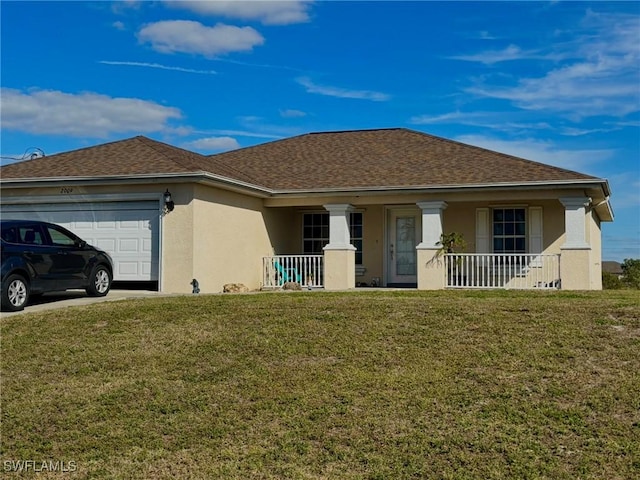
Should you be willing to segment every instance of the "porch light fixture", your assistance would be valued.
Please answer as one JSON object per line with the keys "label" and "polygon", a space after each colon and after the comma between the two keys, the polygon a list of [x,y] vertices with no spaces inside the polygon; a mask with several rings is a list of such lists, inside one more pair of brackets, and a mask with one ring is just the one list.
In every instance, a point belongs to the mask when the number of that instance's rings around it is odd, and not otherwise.
{"label": "porch light fixture", "polygon": [[172,196],[168,189],[167,189],[164,194],[163,199],[164,197],[164,206],[165,212],[170,212],[174,210],[175,206],[175,204],[173,200],[172,201]]}

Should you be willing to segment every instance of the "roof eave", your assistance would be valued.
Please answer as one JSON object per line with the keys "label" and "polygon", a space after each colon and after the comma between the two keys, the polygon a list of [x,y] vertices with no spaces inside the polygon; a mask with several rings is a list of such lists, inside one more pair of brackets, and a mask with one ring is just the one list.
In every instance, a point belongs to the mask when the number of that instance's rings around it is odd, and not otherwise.
{"label": "roof eave", "polygon": [[603,195],[596,199],[597,203],[594,207],[602,221],[613,221],[614,216],[609,200],[610,190],[607,180],[595,178],[591,179],[557,180],[552,181],[487,183],[483,184],[420,185],[408,186],[348,187],[305,189],[273,189],[202,171],[198,172],[109,176],[93,177],[51,177],[8,179],[0,179],[0,187],[11,188],[31,188],[41,186],[49,187],[79,185],[148,184],[168,182],[183,183],[193,182],[205,184],[261,198],[288,198],[321,197],[340,195],[391,195],[400,193],[411,194],[430,192],[446,193],[464,191],[475,191],[499,188],[519,190],[534,189],[546,189],[562,187],[598,189]]}
{"label": "roof eave", "polygon": [[54,177],[41,177],[0,179],[0,188],[28,188],[48,186],[49,187],[83,185],[99,185],[148,184],[172,182],[177,183],[186,183],[190,182],[203,183],[242,193],[264,198],[269,197],[272,193],[269,189],[237,180],[203,171],[197,172],[153,174],[96,176]]}
{"label": "roof eave", "polygon": [[581,188],[598,188],[602,191],[603,199],[609,195],[609,188],[606,180],[594,178],[594,179],[559,180],[547,181],[521,182],[506,182],[466,184],[421,185],[401,186],[359,187],[337,187],[306,189],[276,189],[272,191],[274,196],[281,196],[294,197],[324,195],[346,195],[356,193],[377,194],[418,193],[428,191],[437,191],[445,193],[456,191],[484,190],[493,188],[526,190],[527,189],[545,189],[562,187]]}

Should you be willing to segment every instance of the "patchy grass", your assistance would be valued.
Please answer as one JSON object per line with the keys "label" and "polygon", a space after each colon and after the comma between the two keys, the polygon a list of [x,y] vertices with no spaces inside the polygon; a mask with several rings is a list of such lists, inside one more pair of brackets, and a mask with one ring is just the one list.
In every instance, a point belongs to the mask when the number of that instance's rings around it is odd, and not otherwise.
{"label": "patchy grass", "polygon": [[[640,476],[640,292],[363,292],[351,293],[275,293],[228,296],[198,296],[145,299],[10,317],[1,320],[2,470],[9,477],[65,478],[386,479],[430,478],[451,479],[628,479]],[[11,473],[19,460],[68,462],[76,467],[74,472]]]}

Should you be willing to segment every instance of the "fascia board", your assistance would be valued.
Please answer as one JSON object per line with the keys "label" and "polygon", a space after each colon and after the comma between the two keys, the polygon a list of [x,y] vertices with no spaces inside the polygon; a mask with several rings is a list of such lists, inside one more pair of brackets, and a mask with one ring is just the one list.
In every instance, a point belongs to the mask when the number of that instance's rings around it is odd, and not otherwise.
{"label": "fascia board", "polygon": [[601,179],[543,181],[537,182],[513,183],[509,182],[484,184],[466,184],[407,186],[392,186],[366,187],[281,190],[268,188],[201,171],[199,172],[152,175],[139,175],[129,176],[125,175],[98,177],[60,177],[9,179],[0,179],[0,187],[25,188],[44,186],[144,184],[168,182],[183,183],[193,182],[205,184],[262,198],[288,198],[321,197],[340,195],[397,195],[398,193],[415,194],[430,192],[447,193],[465,191],[478,191],[492,189],[523,190],[538,189],[551,189],[560,187],[581,188],[597,188],[601,190],[605,199],[610,192],[607,180]]}
{"label": "fascia board", "polygon": [[99,177],[58,177],[7,179],[0,179],[0,188],[24,188],[87,185],[93,185],[97,186],[112,185],[158,184],[170,182],[175,183],[201,183],[259,197],[266,198],[270,196],[271,191],[262,187],[206,172],[185,173],[151,175],[119,175]]}
{"label": "fascia board", "polygon": [[381,195],[385,194],[438,192],[447,193],[465,191],[496,189],[521,190],[542,189],[555,189],[559,187],[580,188],[596,187],[602,189],[603,194],[609,191],[607,180],[594,180],[553,181],[516,183],[464,184],[410,186],[394,186],[338,188],[283,190],[274,190],[271,196],[276,197],[280,196],[292,198],[297,197],[320,196],[350,195],[354,194]]}

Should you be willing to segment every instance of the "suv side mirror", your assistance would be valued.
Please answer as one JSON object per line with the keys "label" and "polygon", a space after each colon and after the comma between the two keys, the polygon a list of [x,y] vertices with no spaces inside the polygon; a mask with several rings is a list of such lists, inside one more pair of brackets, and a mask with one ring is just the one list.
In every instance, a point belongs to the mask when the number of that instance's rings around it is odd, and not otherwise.
{"label": "suv side mirror", "polygon": [[79,248],[85,248],[87,244],[87,242],[83,240],[79,239],[76,242],[76,246]]}

